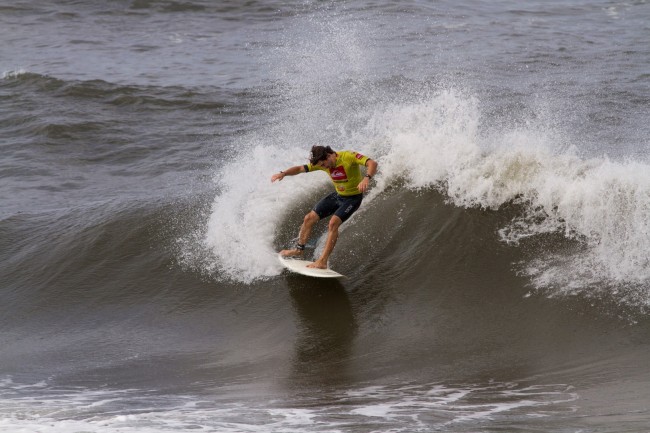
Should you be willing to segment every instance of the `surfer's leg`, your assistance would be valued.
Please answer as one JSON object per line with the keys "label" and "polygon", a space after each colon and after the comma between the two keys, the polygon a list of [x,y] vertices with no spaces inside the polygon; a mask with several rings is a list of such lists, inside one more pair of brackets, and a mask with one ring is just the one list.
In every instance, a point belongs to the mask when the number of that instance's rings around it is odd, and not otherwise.
{"label": "surfer's leg", "polygon": [[338,237],[340,225],[352,216],[352,214],[360,207],[363,197],[361,194],[353,196],[347,197],[336,196],[336,204],[337,208],[334,212],[328,226],[328,235],[325,247],[320,258],[307,267],[327,269],[328,259],[336,244]]}
{"label": "surfer's leg", "polygon": [[[321,219],[316,212],[312,210],[304,218],[303,223],[300,228],[298,244],[304,246],[307,242],[309,238],[313,226]],[[281,255],[286,257],[291,256],[299,256],[303,254],[303,249],[297,248],[279,251]]]}
{"label": "surfer's leg", "polygon": [[328,229],[328,234],[324,250],[320,258],[313,263],[308,265],[308,267],[313,268],[317,268],[326,269],[328,264],[328,259],[334,248],[336,244],[338,238],[339,228],[343,221],[337,215],[333,215],[329,222]]}
{"label": "surfer's leg", "polygon": [[[333,192],[319,201],[314,207],[305,217],[302,225],[300,229],[298,244],[304,246],[308,241],[312,228],[319,220],[327,217],[335,212],[340,205],[337,198],[339,195]],[[284,256],[299,256],[303,254],[303,250],[299,248],[294,248],[296,249],[284,250],[279,253]]]}
{"label": "surfer's leg", "polygon": [[316,212],[312,210],[304,218],[303,223],[301,226],[299,236],[299,244],[304,245],[308,242],[312,228],[320,219],[320,218]]}

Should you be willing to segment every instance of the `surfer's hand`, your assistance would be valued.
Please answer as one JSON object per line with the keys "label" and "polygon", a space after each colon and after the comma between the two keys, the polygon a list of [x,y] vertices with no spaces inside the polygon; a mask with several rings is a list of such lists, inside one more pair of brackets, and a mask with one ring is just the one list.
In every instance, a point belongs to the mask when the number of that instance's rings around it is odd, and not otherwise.
{"label": "surfer's hand", "polygon": [[276,180],[280,180],[280,181],[285,177],[286,173],[282,172],[280,172],[275,174],[274,174],[271,179],[271,182],[275,182]]}
{"label": "surfer's hand", "polygon": [[361,193],[365,193],[367,190],[369,186],[369,179],[370,178],[366,177],[359,183],[358,188]]}

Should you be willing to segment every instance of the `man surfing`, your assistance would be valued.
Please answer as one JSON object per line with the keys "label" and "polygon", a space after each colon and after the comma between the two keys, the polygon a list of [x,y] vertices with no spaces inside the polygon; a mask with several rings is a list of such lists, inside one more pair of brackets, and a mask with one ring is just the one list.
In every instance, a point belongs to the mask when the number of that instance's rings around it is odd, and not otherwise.
{"label": "man surfing", "polygon": [[[377,162],[362,154],[354,151],[334,151],[328,146],[312,146],[309,164],[295,166],[273,175],[271,181],[281,180],[285,177],[313,171],[327,171],[335,187],[335,191],[319,201],[305,217],[300,229],[298,242],[295,248],[280,251],[281,256],[302,256],[313,226],[321,219],[332,216],[329,222],[327,240],[322,255],[313,263],[307,266],[313,268],[326,269],[329,257],[335,246],[338,236],[339,227],[344,222],[360,207],[364,193],[368,190],[370,181],[377,171],[378,167]],[[366,166],[366,175],[362,175],[360,166]]]}

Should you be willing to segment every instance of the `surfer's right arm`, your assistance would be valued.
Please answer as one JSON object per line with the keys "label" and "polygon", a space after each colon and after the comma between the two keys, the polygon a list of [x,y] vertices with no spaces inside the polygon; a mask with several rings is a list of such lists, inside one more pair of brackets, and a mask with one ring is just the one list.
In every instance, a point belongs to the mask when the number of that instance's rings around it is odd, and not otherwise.
{"label": "surfer's right arm", "polygon": [[297,166],[294,166],[290,168],[275,174],[272,176],[271,181],[274,182],[277,180],[281,180],[286,176],[292,176],[308,171],[308,169],[306,165],[301,165]]}

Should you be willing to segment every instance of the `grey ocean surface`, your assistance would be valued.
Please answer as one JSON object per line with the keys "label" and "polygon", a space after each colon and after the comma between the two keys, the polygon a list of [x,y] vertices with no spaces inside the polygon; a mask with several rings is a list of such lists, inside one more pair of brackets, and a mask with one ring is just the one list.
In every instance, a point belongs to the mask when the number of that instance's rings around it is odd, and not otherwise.
{"label": "grey ocean surface", "polygon": [[[131,0],[86,2],[33,0],[0,3],[0,431],[13,432],[588,432],[650,432],[650,5],[645,1],[287,1],[203,1]],[[326,176],[316,173],[270,183],[272,173],[305,162],[310,147],[318,143],[365,153],[380,162],[380,170],[360,210],[344,227],[330,265],[349,278],[323,281],[285,273],[277,262],[276,251],[293,243],[305,211],[332,188]],[[326,224],[320,224],[308,252],[318,254]]]}

